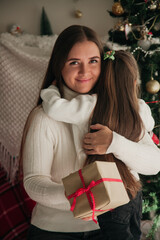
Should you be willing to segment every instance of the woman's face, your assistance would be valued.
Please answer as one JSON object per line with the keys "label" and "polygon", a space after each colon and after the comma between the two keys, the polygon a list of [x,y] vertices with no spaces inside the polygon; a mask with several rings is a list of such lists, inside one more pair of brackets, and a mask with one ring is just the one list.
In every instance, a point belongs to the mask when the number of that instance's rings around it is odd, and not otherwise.
{"label": "woman's face", "polygon": [[101,59],[99,49],[95,43],[90,41],[85,41],[76,43],[69,52],[68,57],[62,70],[62,76],[67,86],[74,91],[80,93],[87,93],[93,88],[97,81],[100,74],[101,68]]}

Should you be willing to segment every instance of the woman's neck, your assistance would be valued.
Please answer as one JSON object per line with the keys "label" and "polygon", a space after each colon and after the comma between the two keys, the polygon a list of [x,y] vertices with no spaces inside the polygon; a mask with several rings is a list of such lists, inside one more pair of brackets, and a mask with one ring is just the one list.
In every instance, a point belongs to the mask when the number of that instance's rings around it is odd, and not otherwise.
{"label": "woman's neck", "polygon": [[63,85],[64,93],[64,97],[65,99],[70,100],[73,98],[74,98],[78,95],[80,94],[76,92],[75,92],[69,88],[65,85]]}

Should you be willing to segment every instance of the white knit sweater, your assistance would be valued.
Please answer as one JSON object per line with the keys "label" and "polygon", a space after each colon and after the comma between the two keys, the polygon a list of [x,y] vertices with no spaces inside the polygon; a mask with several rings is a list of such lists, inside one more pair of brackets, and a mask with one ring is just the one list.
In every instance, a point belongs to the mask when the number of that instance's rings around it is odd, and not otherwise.
{"label": "white knit sweater", "polygon": [[[77,125],[66,122],[56,120],[46,115],[40,106],[33,114],[33,119],[27,135],[24,150],[24,185],[27,192],[31,198],[37,202],[36,206],[33,211],[31,223],[40,228],[51,231],[70,232],[77,232],[94,230],[99,227],[92,221],[87,222],[79,219],[75,219],[69,209],[70,209],[69,203],[64,194],[64,188],[61,179],[72,172],[76,171],[83,166],[85,159],[85,155],[78,151],[79,142],[75,144],[77,139],[82,136],[82,132],[84,133],[84,129],[80,134],[77,129],[75,132]],[[111,152],[125,163],[134,173],[149,174],[156,174],[160,169],[160,151],[154,144],[147,132],[152,130],[154,123],[149,110],[147,107],[142,107],[141,110],[150,119],[147,130],[143,138],[137,143],[130,141],[114,132],[112,142],[107,152],[107,153]],[[77,114],[73,115],[77,106],[77,110],[83,109],[80,114],[77,115],[77,119],[81,119],[81,128],[84,127],[82,119],[85,122],[91,113],[96,100],[93,101],[93,96],[81,95],[76,98],[74,98],[77,94],[65,87],[65,97],[62,101],[73,99],[73,108],[69,109],[71,117],[75,119]],[[65,112],[67,105],[64,104],[64,108],[60,114],[62,119],[65,119]],[[58,110],[53,117],[57,116]],[[85,107],[81,103],[85,102]],[[81,100],[75,101],[77,98]]]}
{"label": "white knit sweater", "polygon": [[[88,132],[88,124],[91,113],[95,106],[97,98],[97,94],[89,95],[88,94],[82,95],[77,95],[75,98],[69,99],[70,101],[60,97],[60,94],[57,87],[52,84],[50,87],[41,91],[41,97],[43,101],[42,104],[44,110],[49,116],[58,121],[64,122],[71,123],[73,132],[76,151],[79,158],[86,158],[82,147],[82,143],[84,134]],[[148,173],[147,166],[145,167],[138,164],[138,160],[134,152],[134,144],[138,150],[140,148],[142,149],[140,144],[135,143],[126,139],[113,131],[113,139],[111,144],[107,150],[106,154],[113,153],[117,158],[122,160],[128,167],[134,176],[139,179],[138,173],[149,175],[155,173]],[[139,99],[139,113],[143,122],[145,130],[145,134],[143,138],[139,143],[148,142],[149,140],[157,151],[157,154],[160,154],[160,150],[154,145],[148,133],[151,132],[154,126],[154,120],[151,114],[149,106],[141,99]],[[128,151],[125,156],[121,159],[118,153],[122,153],[128,145]],[[158,169],[156,173],[160,170],[160,164],[160,157],[157,165],[154,167]],[[132,151],[134,163],[130,158],[128,153]],[[118,142],[121,141],[121,144],[118,149],[115,149],[115,145],[120,143]],[[67,87],[63,86],[67,91],[71,91]],[[149,148],[148,151],[152,151]],[[144,153],[142,150],[140,152]]]}

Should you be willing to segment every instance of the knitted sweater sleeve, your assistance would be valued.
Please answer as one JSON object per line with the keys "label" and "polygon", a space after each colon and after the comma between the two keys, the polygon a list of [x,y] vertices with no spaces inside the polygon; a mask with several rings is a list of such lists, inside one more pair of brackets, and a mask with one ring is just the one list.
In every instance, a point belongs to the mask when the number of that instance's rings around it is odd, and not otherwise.
{"label": "knitted sweater sleeve", "polygon": [[113,133],[113,139],[111,144],[106,153],[113,153],[115,156],[117,158],[124,162],[127,165],[129,169],[143,175],[152,175],[157,174],[160,170],[160,149],[155,145],[150,136],[146,131],[142,139],[137,143],[127,139],[124,137],[114,132]]}
{"label": "knitted sweater sleeve", "polygon": [[139,100],[139,113],[141,118],[144,125],[144,128],[147,129],[145,130],[149,132],[153,130],[154,126],[155,123],[151,113],[150,107],[147,105],[143,99],[139,99],[138,102]]}
{"label": "knitted sweater sleeve", "polygon": [[49,121],[43,112],[38,110],[33,117],[27,134],[25,143],[24,147],[23,160],[24,184],[25,189],[29,196],[35,201],[43,205],[48,207],[52,207],[60,209],[69,209],[69,203],[65,196],[64,192],[65,192],[62,182],[54,182],[50,174],[53,162],[54,156],[54,145],[55,140],[49,126]]}
{"label": "knitted sweater sleeve", "polygon": [[156,146],[148,133],[148,132],[153,130],[154,124],[154,120],[151,114],[151,111],[147,104],[142,100],[140,98],[139,102],[140,112],[139,112],[144,125],[145,131],[143,136],[140,140],[139,142],[134,142],[130,140],[129,140],[115,132],[113,132],[113,137],[112,142],[108,149],[106,153],[113,153],[115,156],[117,158],[124,162],[128,167],[131,170],[144,175],[152,175],[157,174],[160,170],[160,149]]}
{"label": "knitted sweater sleeve", "polygon": [[69,123],[79,125],[77,124],[82,124],[89,121],[89,118],[94,107],[96,103],[97,98],[96,94],[91,95],[87,94],[79,95],[75,97],[70,100],[67,100],[61,97],[57,87],[53,85],[52,84],[49,88],[41,90],[41,97],[43,101],[42,104],[44,110],[46,114],[55,120]]}

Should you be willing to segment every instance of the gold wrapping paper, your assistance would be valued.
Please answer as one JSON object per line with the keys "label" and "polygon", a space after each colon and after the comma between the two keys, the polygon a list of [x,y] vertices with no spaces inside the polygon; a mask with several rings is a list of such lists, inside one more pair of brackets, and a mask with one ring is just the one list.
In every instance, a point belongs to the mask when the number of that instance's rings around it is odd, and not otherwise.
{"label": "gold wrapping paper", "polygon": [[[97,216],[117,207],[125,204],[129,202],[129,198],[123,183],[121,182],[103,181],[89,190],[94,194],[95,206],[95,210],[105,210],[103,211],[95,211],[95,216]],[[96,161],[88,165],[81,169],[82,174],[85,184],[86,189],[92,181],[96,181],[103,178],[121,179],[119,172],[115,163],[111,162]],[[83,218],[92,216],[93,212],[88,200],[86,192],[76,198],[76,202],[75,206],[73,210],[74,217],[79,218]],[[79,175],[78,171],[77,171],[62,179],[67,196],[68,196],[76,192],[78,189],[83,188],[83,185]],[[69,201],[72,207],[73,198],[69,199]]]}

